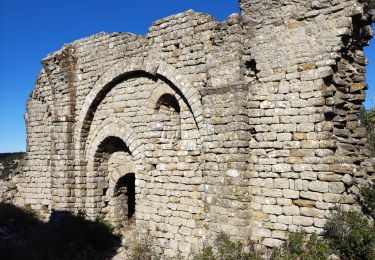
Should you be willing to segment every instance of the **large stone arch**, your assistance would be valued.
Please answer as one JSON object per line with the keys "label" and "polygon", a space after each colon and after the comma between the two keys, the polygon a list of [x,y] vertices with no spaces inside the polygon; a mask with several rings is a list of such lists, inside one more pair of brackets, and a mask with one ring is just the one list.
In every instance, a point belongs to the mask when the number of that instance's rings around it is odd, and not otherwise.
{"label": "large stone arch", "polygon": [[188,78],[180,73],[172,66],[163,62],[158,62],[141,59],[129,59],[113,66],[99,78],[87,96],[81,109],[80,115],[78,118],[75,133],[75,147],[77,154],[76,159],[80,160],[80,154],[85,151],[85,146],[83,140],[83,132],[85,123],[89,116],[90,111],[98,98],[99,98],[101,93],[112,87],[115,83],[124,77],[133,73],[141,72],[155,76],[160,76],[173,84],[181,93],[186,100],[199,130],[202,135],[204,129],[203,122],[203,115],[202,117],[203,110],[201,102],[201,96],[197,90],[192,87],[192,84]]}
{"label": "large stone arch", "polygon": [[[88,146],[85,155],[85,159],[87,163],[86,170],[86,180],[87,188],[86,186],[87,195],[97,197],[98,192],[104,187],[109,192],[103,192],[103,195],[109,194],[113,196],[114,191],[119,179],[130,173],[135,177],[137,170],[137,165],[141,162],[142,148],[140,141],[136,138],[136,134],[121,120],[113,117],[109,117],[96,127],[93,134],[88,141]],[[93,179],[98,178],[100,170],[95,167],[95,158],[97,158],[97,152],[102,145],[109,138],[116,138],[121,141],[126,148],[126,150],[121,151],[111,154],[111,156],[118,153],[127,154],[127,161],[120,160],[123,164],[118,166],[115,172],[108,171],[107,180],[101,179],[101,185],[94,187],[91,184]],[[89,215],[93,217],[104,208],[102,207],[96,207],[94,202],[86,197],[85,206],[89,211]],[[107,185],[103,186],[103,183],[107,183]],[[110,157],[105,160],[109,160]]]}
{"label": "large stone arch", "polygon": [[[96,127],[91,124],[91,117],[95,112],[103,97],[115,86],[128,78],[136,76],[162,79],[171,89],[160,89],[160,91],[172,94],[178,94],[187,106],[191,113],[201,137],[205,128],[203,124],[201,97],[198,91],[194,89],[193,84],[188,77],[181,74],[174,67],[163,62],[158,62],[146,60],[139,58],[135,58],[126,60],[113,66],[108,70],[97,80],[87,96],[80,110],[75,128],[74,136],[75,146],[75,163],[79,168],[75,178],[79,184],[84,178],[87,185],[88,176],[94,173],[93,161],[89,158],[95,156],[96,149],[101,142],[108,136],[118,137],[127,145],[136,164],[141,168],[143,152],[142,151],[142,141],[132,129],[129,129],[128,125],[118,118],[114,117],[107,118]],[[88,191],[86,186],[85,199],[76,202],[78,208],[83,203],[87,204]],[[149,102],[156,98],[155,91],[148,98]],[[148,103],[146,109],[150,109],[150,103]]]}
{"label": "large stone arch", "polygon": [[94,170],[92,160],[89,158],[93,158],[98,147],[107,137],[116,137],[122,140],[128,147],[131,154],[135,160],[139,160],[141,156],[142,152],[141,153],[142,148],[141,144],[136,137],[135,133],[123,122],[117,118],[108,118],[100,124],[100,126],[96,128],[99,129],[91,139],[86,153],[86,161],[88,162],[87,167],[87,171],[90,172]]}

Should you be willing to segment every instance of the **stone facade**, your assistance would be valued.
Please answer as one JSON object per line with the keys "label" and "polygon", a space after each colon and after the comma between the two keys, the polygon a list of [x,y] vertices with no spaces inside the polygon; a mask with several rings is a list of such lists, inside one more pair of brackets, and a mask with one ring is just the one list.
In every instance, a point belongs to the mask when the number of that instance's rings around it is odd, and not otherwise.
{"label": "stone facade", "polygon": [[362,50],[371,38],[372,9],[368,0],[320,0],[312,1],[240,0],[241,15],[233,14],[224,22],[217,22],[209,15],[189,11],[154,22],[147,35],[141,36],[127,33],[99,34],[68,44],[42,61],[43,67],[27,105],[27,158],[19,189],[24,203],[47,213],[52,210],[83,211],[91,218],[102,216],[122,228],[135,230],[138,237],[147,234],[154,239],[160,253],[167,256],[186,255],[197,250],[204,242],[212,240],[218,232],[224,231],[235,239],[253,238],[266,246],[278,245],[285,237],[287,232],[303,229],[310,233],[321,232],[331,207],[337,204],[354,209],[358,184],[373,176],[372,163],[365,148],[365,130],[359,126],[358,114],[367,88],[365,81],[366,60]]}

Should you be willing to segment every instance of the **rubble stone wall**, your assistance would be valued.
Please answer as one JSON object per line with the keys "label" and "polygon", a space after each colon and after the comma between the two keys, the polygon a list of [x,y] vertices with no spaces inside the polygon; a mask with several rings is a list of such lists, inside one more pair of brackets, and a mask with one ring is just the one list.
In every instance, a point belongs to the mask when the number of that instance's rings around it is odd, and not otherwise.
{"label": "rubble stone wall", "polygon": [[345,207],[353,207],[358,190],[355,185],[364,181],[367,174],[373,174],[369,155],[364,149],[366,131],[360,127],[359,114],[367,87],[365,83],[365,68],[366,62],[362,47],[367,44],[372,36],[371,25],[371,15],[366,11],[369,3],[354,1],[303,1],[298,4],[288,1],[241,1],[241,7],[244,14],[244,28],[247,41],[246,60],[248,67],[249,96],[248,100],[250,124],[253,129],[253,137],[250,142],[250,160],[249,167],[252,171],[249,183],[252,188],[253,200],[251,204],[254,216],[252,221],[254,237],[264,237],[263,244],[273,246],[285,238],[287,231],[296,231],[302,226],[308,233],[315,232],[320,233],[329,214],[329,209],[338,203]]}
{"label": "rubble stone wall", "polygon": [[[43,67],[27,105],[27,161],[19,186],[19,192],[25,203],[38,210],[51,210],[83,211],[91,218],[102,216],[112,220],[116,214],[109,207],[116,204],[114,192],[120,179],[129,173],[135,175],[135,199],[134,226],[124,225],[136,230],[138,237],[147,234],[154,239],[160,253],[167,256],[188,255],[223,231],[236,239],[252,238],[267,246],[277,245],[285,238],[286,232],[303,229],[310,233],[321,232],[330,207],[338,204],[356,209],[355,199],[358,184],[373,176],[373,168],[365,147],[365,131],[359,125],[358,113],[364,98],[366,61],[362,49],[371,39],[372,10],[366,1],[353,0],[337,1],[258,1],[240,0],[241,14],[232,14],[225,22],[217,22],[210,16],[189,10],[154,22],[147,35],[140,36],[127,33],[99,34],[68,44],[42,61]],[[131,197],[124,188],[123,201],[129,201]]]}

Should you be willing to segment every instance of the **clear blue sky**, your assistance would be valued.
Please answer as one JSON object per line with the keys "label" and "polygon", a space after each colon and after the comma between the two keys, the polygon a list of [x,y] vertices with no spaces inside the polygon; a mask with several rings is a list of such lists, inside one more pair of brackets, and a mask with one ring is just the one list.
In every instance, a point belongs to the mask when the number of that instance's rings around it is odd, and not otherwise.
{"label": "clear blue sky", "polygon": [[[38,74],[41,68],[40,62],[47,54],[60,49],[64,44],[102,31],[109,32],[131,32],[144,35],[154,20],[190,9],[211,14],[219,20],[223,20],[229,15],[239,11],[237,0],[105,0],[63,0],[59,1],[43,0],[0,0],[0,148],[0,152],[7,152],[24,151],[26,139],[24,118],[26,100],[33,87]],[[368,81],[375,89],[375,46],[366,50],[370,61],[374,63],[368,67]],[[375,96],[375,90],[370,89],[368,96]],[[372,102],[366,102],[367,108]]]}
{"label": "clear blue sky", "polygon": [[211,14],[219,20],[225,20],[228,15],[240,11],[236,0],[104,0],[62,0],[58,1],[48,0],[0,0],[0,148],[0,152],[24,151],[26,140],[24,117],[26,100],[33,87],[38,74],[41,68],[40,62],[47,54],[60,49],[66,43],[100,32],[130,32],[140,34],[146,34],[153,21],[164,17],[191,9]]}

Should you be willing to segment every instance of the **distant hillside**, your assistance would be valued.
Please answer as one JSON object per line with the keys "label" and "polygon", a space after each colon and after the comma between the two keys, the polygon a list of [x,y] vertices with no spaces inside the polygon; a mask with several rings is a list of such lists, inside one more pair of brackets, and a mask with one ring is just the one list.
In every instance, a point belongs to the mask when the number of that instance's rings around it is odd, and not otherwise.
{"label": "distant hillside", "polygon": [[0,163],[3,167],[5,169],[1,169],[1,166],[0,169],[0,179],[3,179],[7,177],[13,170],[17,168],[19,160],[21,160],[25,155],[25,153],[21,152],[17,152],[19,153],[0,153]]}

